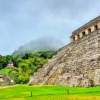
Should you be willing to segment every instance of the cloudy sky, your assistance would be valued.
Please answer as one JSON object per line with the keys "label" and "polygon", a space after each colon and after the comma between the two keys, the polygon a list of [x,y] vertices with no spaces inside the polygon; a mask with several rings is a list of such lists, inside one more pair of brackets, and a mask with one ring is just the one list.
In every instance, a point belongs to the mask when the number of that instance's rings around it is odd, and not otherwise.
{"label": "cloudy sky", "polygon": [[55,37],[63,42],[67,44],[69,43],[69,38],[72,32],[79,27],[90,20],[100,15],[100,0],[0,0],[0,54],[4,55],[13,53],[14,50],[18,49],[18,47],[33,40],[40,39],[38,38],[49,36]]}

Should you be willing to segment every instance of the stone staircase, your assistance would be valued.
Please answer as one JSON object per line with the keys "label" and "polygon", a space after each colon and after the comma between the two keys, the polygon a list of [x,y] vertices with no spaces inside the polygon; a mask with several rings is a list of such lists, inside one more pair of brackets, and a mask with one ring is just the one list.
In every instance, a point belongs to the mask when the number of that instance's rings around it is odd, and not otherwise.
{"label": "stone staircase", "polygon": [[45,85],[60,85],[73,86],[77,87],[78,86],[87,86],[85,87],[91,86],[95,86],[100,85],[100,50],[100,30],[99,28],[98,33],[95,31],[89,35],[88,35],[83,38],[71,43],[68,45],[60,49],[59,49],[58,53],[54,56],[53,57],[53,58],[48,61],[49,62],[42,67],[44,68],[39,69],[30,79],[29,83],[27,84],[32,85],[38,85],[36,84]]}

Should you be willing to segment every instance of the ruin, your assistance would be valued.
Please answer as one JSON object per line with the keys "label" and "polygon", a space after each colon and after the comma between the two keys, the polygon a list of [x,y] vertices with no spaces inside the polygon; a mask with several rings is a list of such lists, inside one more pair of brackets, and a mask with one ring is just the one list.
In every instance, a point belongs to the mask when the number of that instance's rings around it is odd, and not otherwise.
{"label": "ruin", "polygon": [[13,62],[10,60],[8,63],[7,68],[14,68]]}
{"label": "ruin", "polygon": [[66,46],[58,50],[57,54],[53,56],[53,58],[48,61],[49,62],[42,67],[44,68],[39,69],[34,75],[30,77],[29,85],[61,85],[65,86],[82,87],[99,86],[100,86],[100,16],[97,17],[84,25],[73,32],[70,38],[71,39],[71,43],[70,43]]}
{"label": "ruin", "polygon": [[1,85],[6,84],[14,84],[16,83],[12,80],[11,79],[11,78],[6,75],[2,74],[0,74],[0,85],[3,84]]}
{"label": "ruin", "polygon": [[82,38],[87,35],[88,35],[97,30],[100,28],[100,16],[98,16],[98,17],[92,20],[78,29],[73,32],[71,37],[70,38],[71,42],[75,42],[73,41],[78,40]]}

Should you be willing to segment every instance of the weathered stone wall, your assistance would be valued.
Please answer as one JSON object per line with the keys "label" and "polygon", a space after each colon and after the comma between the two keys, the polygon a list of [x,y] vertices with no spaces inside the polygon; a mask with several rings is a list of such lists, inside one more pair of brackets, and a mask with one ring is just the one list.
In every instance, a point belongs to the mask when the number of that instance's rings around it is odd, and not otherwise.
{"label": "weathered stone wall", "polygon": [[3,74],[0,74],[0,85],[3,84],[14,84],[16,83],[12,80],[11,79],[11,78]]}
{"label": "weathered stone wall", "polygon": [[35,84],[40,84],[45,85],[43,84],[56,85],[57,85],[76,86],[84,86],[88,87],[89,86],[93,86],[100,85],[100,29],[98,29],[98,30],[91,33],[92,34],[87,35],[80,39],[73,42],[66,46],[62,48],[58,51],[57,55],[56,55],[50,60],[49,60],[47,64],[42,67],[44,68],[39,69],[30,79],[29,83],[27,84],[31,85]]}

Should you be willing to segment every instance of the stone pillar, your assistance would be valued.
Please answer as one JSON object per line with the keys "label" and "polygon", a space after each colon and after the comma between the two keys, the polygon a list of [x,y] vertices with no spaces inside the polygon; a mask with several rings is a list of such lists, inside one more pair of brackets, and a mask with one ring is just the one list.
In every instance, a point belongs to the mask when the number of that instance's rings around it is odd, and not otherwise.
{"label": "stone pillar", "polygon": [[82,31],[79,35],[81,39],[83,36]]}
{"label": "stone pillar", "polygon": [[89,34],[88,29],[85,30],[85,35]]}
{"label": "stone pillar", "polygon": [[91,32],[95,31],[95,26],[94,24],[91,28]]}
{"label": "stone pillar", "polygon": [[70,40],[72,42],[76,41],[75,40],[74,37],[71,37]]}
{"label": "stone pillar", "polygon": [[78,35],[75,35],[75,40],[78,40]]}
{"label": "stone pillar", "polygon": [[98,28],[100,28],[100,22],[96,25],[98,25]]}

